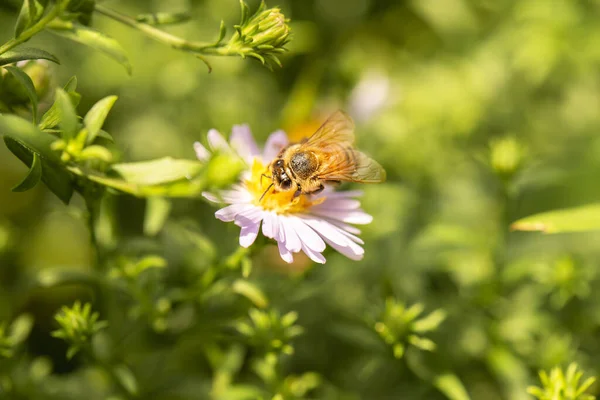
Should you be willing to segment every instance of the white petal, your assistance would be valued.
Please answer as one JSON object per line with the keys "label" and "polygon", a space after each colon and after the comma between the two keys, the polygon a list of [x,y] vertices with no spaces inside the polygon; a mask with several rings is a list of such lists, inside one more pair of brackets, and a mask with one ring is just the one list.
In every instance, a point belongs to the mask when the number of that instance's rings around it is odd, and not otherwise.
{"label": "white petal", "polygon": [[351,240],[341,232],[341,229],[337,227],[326,221],[314,218],[304,217],[306,218],[302,218],[306,224],[310,226],[316,232],[322,237],[329,240],[342,246],[347,246]]}
{"label": "white petal", "polygon": [[262,158],[265,163],[269,163],[278,155],[282,148],[283,148],[289,144],[289,141],[284,131],[280,130],[271,134],[268,138],[265,145]]}
{"label": "white petal", "polygon": [[246,225],[242,225],[240,233],[239,242],[240,246],[246,248],[253,244],[258,234],[260,226],[260,221],[256,222],[250,222]]}
{"label": "white petal", "polygon": [[272,232],[272,236],[275,240],[279,241],[280,233],[279,234],[280,227],[277,214],[273,213],[272,215],[271,213]]}
{"label": "white petal", "polygon": [[212,193],[208,192],[202,192],[202,196],[206,198],[208,200],[212,202],[218,203],[222,203],[221,202],[218,196]]}
{"label": "white petal", "polygon": [[291,252],[280,242],[278,242],[278,247],[280,255],[283,260],[288,263],[292,263],[293,261],[293,256]]}
{"label": "white petal", "polygon": [[194,142],[194,148],[197,158],[201,161],[208,161],[210,157],[210,152],[199,142]]}
{"label": "white petal", "polygon": [[[326,190],[322,192],[321,193],[318,197],[325,197],[329,199],[335,199],[360,197],[364,194],[363,191],[358,190],[348,191],[332,191],[334,190],[328,191]],[[326,189],[328,189],[327,186]]]}
{"label": "white petal", "polygon": [[301,249],[301,242],[299,237],[294,228],[293,223],[289,219],[289,217],[284,216],[280,216],[279,218],[282,224],[283,229],[285,233],[285,244],[287,249],[293,252],[299,252]]}
{"label": "white petal", "polygon": [[364,256],[364,249],[360,246],[352,242],[351,241],[352,245],[347,247],[338,245],[338,244],[328,241],[330,240],[325,239],[330,246],[334,249],[348,258],[357,261],[362,260]]}
{"label": "white petal", "polygon": [[373,217],[361,210],[353,210],[349,211],[339,210],[321,210],[313,208],[310,213],[316,215],[330,219],[338,220],[346,223],[357,224],[367,224],[372,223]]}
{"label": "white petal", "polygon": [[278,225],[278,233],[279,231],[278,237],[276,240],[279,242],[285,243],[286,241],[285,228],[284,229],[283,219],[280,217],[282,216],[277,216],[276,220]]}
{"label": "white petal", "polygon": [[222,135],[215,129],[210,129],[207,135],[207,139],[212,150],[217,152],[217,150],[227,152],[231,152],[231,149],[229,145]]}
{"label": "white petal", "polygon": [[226,222],[232,222],[239,213],[245,210],[252,208],[254,206],[247,204],[233,204],[219,210],[215,213],[215,217],[220,220]]}
{"label": "white petal", "polygon": [[325,257],[319,252],[314,251],[309,248],[303,244],[302,249],[307,256],[312,260],[315,262],[319,263],[324,264],[326,261]]}
{"label": "white petal", "polygon": [[251,208],[243,211],[238,214],[235,218],[235,225],[242,226],[251,222],[255,223],[261,221],[266,213],[262,208],[255,206]]}
{"label": "white petal", "polygon": [[275,217],[272,212],[265,212],[263,218],[262,232],[264,236],[270,238],[274,238],[275,236],[274,225],[274,219]]}
{"label": "white petal", "polygon": [[364,245],[364,241],[359,237],[347,231],[342,229],[341,232],[344,235],[351,239],[352,241],[361,245]]}
{"label": "white petal", "polygon": [[306,215],[301,218],[311,221],[317,221],[316,223],[314,222],[309,223],[319,234],[321,233],[320,222],[331,225],[339,234],[344,236],[350,239],[355,243],[364,244],[363,240],[354,234],[360,234],[360,230],[355,228],[352,226],[342,223],[338,221],[330,220],[326,218],[313,217]]}
{"label": "white petal", "polygon": [[324,217],[321,219],[323,219],[342,229],[344,231],[349,234],[357,235],[361,234],[361,230],[351,225],[346,224],[340,221]]}
{"label": "white petal", "polygon": [[250,165],[253,159],[253,158],[259,155],[259,150],[257,145],[253,138],[250,129],[248,125],[244,124],[245,125],[234,125],[232,129],[232,134],[230,139],[231,147]]}
{"label": "white petal", "polygon": [[287,219],[293,224],[293,228],[298,236],[302,244],[303,249],[305,246],[316,252],[322,252],[326,247],[325,243],[321,237],[301,219],[295,216],[291,216]]}
{"label": "white petal", "polygon": [[310,226],[332,247],[347,257],[354,260],[361,260],[364,254],[364,249],[355,243],[351,238],[347,236],[348,234],[341,229],[326,221],[314,219],[305,219],[306,223]]}
{"label": "white petal", "polygon": [[212,202],[221,203],[227,203],[231,204],[238,203],[249,203],[253,198],[252,194],[251,194],[246,190],[224,190],[215,194],[208,192],[202,192],[202,196]]}
{"label": "white petal", "polygon": [[313,207],[314,209],[327,210],[354,210],[360,208],[361,204],[359,200],[354,199],[342,198],[332,198],[328,197],[324,202]]}

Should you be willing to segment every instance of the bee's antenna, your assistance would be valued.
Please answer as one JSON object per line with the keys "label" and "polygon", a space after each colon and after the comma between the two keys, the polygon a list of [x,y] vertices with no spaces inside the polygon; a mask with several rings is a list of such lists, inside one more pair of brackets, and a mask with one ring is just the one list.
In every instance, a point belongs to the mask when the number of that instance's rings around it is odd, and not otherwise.
{"label": "bee's antenna", "polygon": [[273,179],[272,176],[267,175],[263,173],[262,175],[261,173],[261,187],[262,185],[262,181],[263,177],[265,177],[272,180]]}
{"label": "bee's antenna", "polygon": [[272,182],[261,196],[259,200],[259,202],[262,201],[263,198],[266,194],[271,188],[273,185],[273,184]]}

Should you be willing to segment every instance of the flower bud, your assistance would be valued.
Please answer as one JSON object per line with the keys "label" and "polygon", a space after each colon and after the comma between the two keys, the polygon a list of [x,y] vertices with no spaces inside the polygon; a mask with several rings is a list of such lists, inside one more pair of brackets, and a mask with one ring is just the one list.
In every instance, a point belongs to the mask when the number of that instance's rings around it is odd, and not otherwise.
{"label": "flower bud", "polygon": [[521,166],[524,154],[524,149],[515,137],[506,137],[492,142],[490,146],[491,150],[490,157],[490,163],[495,172],[499,175],[505,177],[511,177]]}
{"label": "flower bud", "polygon": [[280,9],[276,7],[267,9],[266,5],[263,1],[254,15],[248,17],[248,6],[241,0],[242,14],[242,20],[240,24],[235,26],[236,32],[229,41],[228,46],[231,50],[237,51],[243,57],[249,56],[256,58],[269,67],[273,64],[281,65],[276,55],[285,51],[284,47],[290,40],[290,35],[291,29],[288,24],[289,20],[282,14]]}

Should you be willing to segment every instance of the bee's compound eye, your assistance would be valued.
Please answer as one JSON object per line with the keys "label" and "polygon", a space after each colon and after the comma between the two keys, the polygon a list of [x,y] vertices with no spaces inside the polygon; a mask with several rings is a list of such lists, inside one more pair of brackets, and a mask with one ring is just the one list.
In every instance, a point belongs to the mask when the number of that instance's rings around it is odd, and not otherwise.
{"label": "bee's compound eye", "polygon": [[287,179],[286,180],[282,180],[280,184],[281,184],[282,189],[287,190],[290,188],[292,183],[291,180]]}

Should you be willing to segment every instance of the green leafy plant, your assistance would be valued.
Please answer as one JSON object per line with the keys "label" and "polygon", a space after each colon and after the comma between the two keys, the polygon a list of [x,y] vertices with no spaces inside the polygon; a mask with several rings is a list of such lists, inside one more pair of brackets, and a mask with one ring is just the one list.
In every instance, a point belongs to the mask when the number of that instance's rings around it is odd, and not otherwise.
{"label": "green leafy plant", "polygon": [[69,343],[69,348],[67,352],[67,358],[71,358],[83,349],[89,346],[94,335],[108,326],[108,321],[99,321],[99,314],[96,312],[92,312],[91,303],[80,304],[77,300],[72,307],[63,306],[60,312],[55,315],[55,319],[60,328],[52,332],[52,336],[65,340]]}
{"label": "green leafy plant", "polygon": [[424,309],[423,304],[415,304],[408,308],[393,298],[386,299],[384,309],[378,319],[374,324],[374,329],[385,342],[392,347],[395,358],[402,358],[406,350],[406,347],[410,345],[422,350],[431,351],[435,350],[436,346],[432,340],[422,336],[425,333],[436,330],[446,317],[446,313],[440,309],[433,312],[425,316],[421,316]]}
{"label": "green leafy plant", "polygon": [[[46,400],[107,399],[212,400],[405,399],[585,400],[597,397],[597,386],[572,361],[598,358],[600,259],[595,231],[600,227],[598,172],[600,6],[596,2],[522,0],[358,1],[284,1],[280,2],[217,0],[198,1],[0,0],[0,134],[7,148],[0,149],[0,398]],[[268,167],[283,147],[313,134],[337,107],[346,111],[355,122],[356,147],[384,166],[389,180],[376,186],[347,182],[311,196],[274,192]],[[568,364],[541,373],[539,387],[532,387],[536,368]],[[349,157],[345,144],[327,149]]]}
{"label": "green leafy plant", "polygon": [[584,374],[579,368],[576,363],[572,363],[567,367],[566,371],[558,367],[553,368],[549,374],[545,371],[540,371],[539,376],[543,387],[535,387],[533,386],[528,388],[527,392],[540,400],[593,400],[597,397],[584,393],[592,386],[596,379],[595,377],[588,377],[585,381],[580,382]]}
{"label": "green leafy plant", "polygon": [[248,6],[241,0],[242,17],[241,23],[236,26],[237,33],[231,38],[228,45],[221,44],[227,32],[224,23],[221,24],[218,40],[214,43],[189,41],[160,30],[155,26],[184,22],[190,19],[186,13],[164,13],[141,15],[136,18],[132,18],[104,6],[93,0],[78,1],[64,0],[47,1],[27,0],[23,3],[15,28],[15,37],[0,47],[0,66],[24,60],[45,59],[58,62],[57,58],[51,54],[39,49],[17,47],[45,29],[59,36],[91,47],[102,52],[124,66],[131,75],[132,68],[127,55],[120,43],[108,35],[90,26],[93,14],[98,13],[131,27],[164,44],[196,55],[210,67],[203,55],[231,56],[236,55],[244,57],[250,56],[257,59],[270,68],[272,64],[281,65],[277,55],[286,50],[284,46],[289,40],[288,20],[281,14],[278,8],[268,9],[263,1],[254,16],[249,16]]}
{"label": "green leafy plant", "polygon": [[5,324],[0,325],[0,357],[8,358],[13,357],[21,344],[26,340],[30,333],[33,326],[33,318],[29,315],[22,315],[15,319],[8,329]]}

